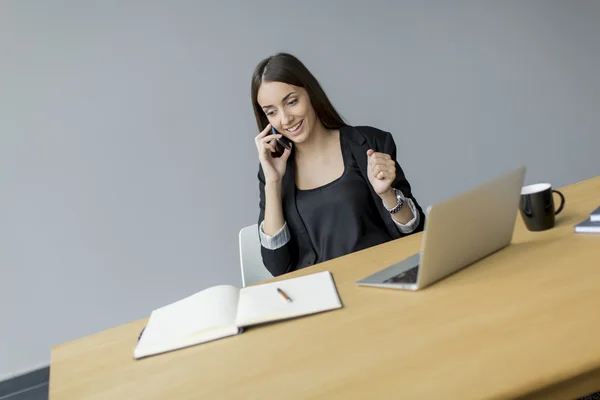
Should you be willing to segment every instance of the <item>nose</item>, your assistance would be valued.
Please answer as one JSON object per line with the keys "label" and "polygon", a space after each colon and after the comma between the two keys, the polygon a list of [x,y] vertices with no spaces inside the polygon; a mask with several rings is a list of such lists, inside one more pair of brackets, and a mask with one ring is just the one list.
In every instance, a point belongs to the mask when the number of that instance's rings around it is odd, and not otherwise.
{"label": "nose", "polygon": [[280,113],[281,117],[281,125],[284,127],[289,127],[289,125],[293,119],[290,115],[283,111]]}

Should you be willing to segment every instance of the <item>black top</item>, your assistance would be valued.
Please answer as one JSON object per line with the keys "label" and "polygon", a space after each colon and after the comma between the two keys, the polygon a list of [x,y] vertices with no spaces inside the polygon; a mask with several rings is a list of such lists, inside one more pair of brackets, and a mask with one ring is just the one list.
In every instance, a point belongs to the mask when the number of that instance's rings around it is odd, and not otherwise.
{"label": "black top", "polygon": [[[345,125],[340,128],[340,136],[345,144],[346,160],[352,159],[350,164],[345,161],[345,170],[344,177],[320,190],[301,193],[298,198],[295,177],[294,147],[288,159],[285,174],[282,181],[281,191],[283,214],[290,232],[290,240],[283,246],[273,250],[261,246],[261,253],[264,265],[275,277],[280,275],[313,265],[319,260],[347,253],[383,241],[386,237],[397,239],[423,230],[425,222],[425,214],[412,192],[411,187],[396,159],[396,145],[391,133],[368,126],[353,126]],[[368,180],[367,153],[368,149],[389,154],[396,163],[396,175],[392,187],[401,190],[406,198],[411,198],[420,216],[420,222],[412,233],[401,233]],[[266,198],[264,173],[259,163],[258,177],[259,189],[259,213],[257,223],[258,227],[264,219]],[[362,178],[356,185],[347,183],[357,179],[356,170]],[[318,215],[327,215],[327,224],[318,220]],[[365,186],[372,199],[370,201],[364,191]],[[310,206],[316,202],[313,196],[321,207]],[[337,235],[341,238],[331,238]]]}
{"label": "black top", "polygon": [[345,136],[340,133],[340,141],[344,166],[344,171],[342,175],[333,181],[315,189],[305,190],[296,189],[296,201],[299,214],[305,226],[312,245],[316,254],[316,263],[325,261],[392,240],[379,213],[369,190],[370,183],[364,179],[357,163],[354,159]]}

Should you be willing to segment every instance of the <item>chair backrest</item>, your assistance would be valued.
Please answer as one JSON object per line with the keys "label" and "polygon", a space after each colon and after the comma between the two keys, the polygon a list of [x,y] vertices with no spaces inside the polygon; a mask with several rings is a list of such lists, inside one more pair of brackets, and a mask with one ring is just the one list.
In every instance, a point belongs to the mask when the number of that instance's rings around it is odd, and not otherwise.
{"label": "chair backrest", "polygon": [[253,284],[272,278],[272,274],[268,271],[264,265],[262,260],[260,240],[258,232],[258,225],[254,224],[240,230],[239,235],[239,247],[242,282],[242,287]]}

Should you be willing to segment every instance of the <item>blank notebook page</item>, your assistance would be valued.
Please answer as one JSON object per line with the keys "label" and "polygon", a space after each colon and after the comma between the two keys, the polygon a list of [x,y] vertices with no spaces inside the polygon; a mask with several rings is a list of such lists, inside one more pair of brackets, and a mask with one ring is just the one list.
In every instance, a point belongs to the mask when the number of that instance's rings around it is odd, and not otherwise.
{"label": "blank notebook page", "polygon": [[[254,286],[246,287],[240,291],[238,310],[236,321],[237,326],[245,326],[275,320],[300,316],[342,307],[333,278],[329,271],[322,272],[296,278]],[[281,288],[293,301],[288,303],[278,292],[277,288]]]}
{"label": "blank notebook page", "polygon": [[176,302],[153,311],[143,334],[143,341],[150,343],[163,343],[199,332],[207,329],[234,325],[237,305],[239,294],[239,289],[225,284],[207,289]]}

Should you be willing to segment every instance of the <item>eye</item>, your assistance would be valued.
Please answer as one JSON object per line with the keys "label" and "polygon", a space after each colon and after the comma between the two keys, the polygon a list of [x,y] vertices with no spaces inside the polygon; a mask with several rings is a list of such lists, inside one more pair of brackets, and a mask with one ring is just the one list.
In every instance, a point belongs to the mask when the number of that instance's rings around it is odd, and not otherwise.
{"label": "eye", "polygon": [[293,99],[291,100],[286,104],[290,106],[297,104],[295,103],[297,103],[297,99]]}
{"label": "eye", "polygon": [[266,114],[267,116],[271,116],[274,115],[275,111],[271,110],[267,111]]}

